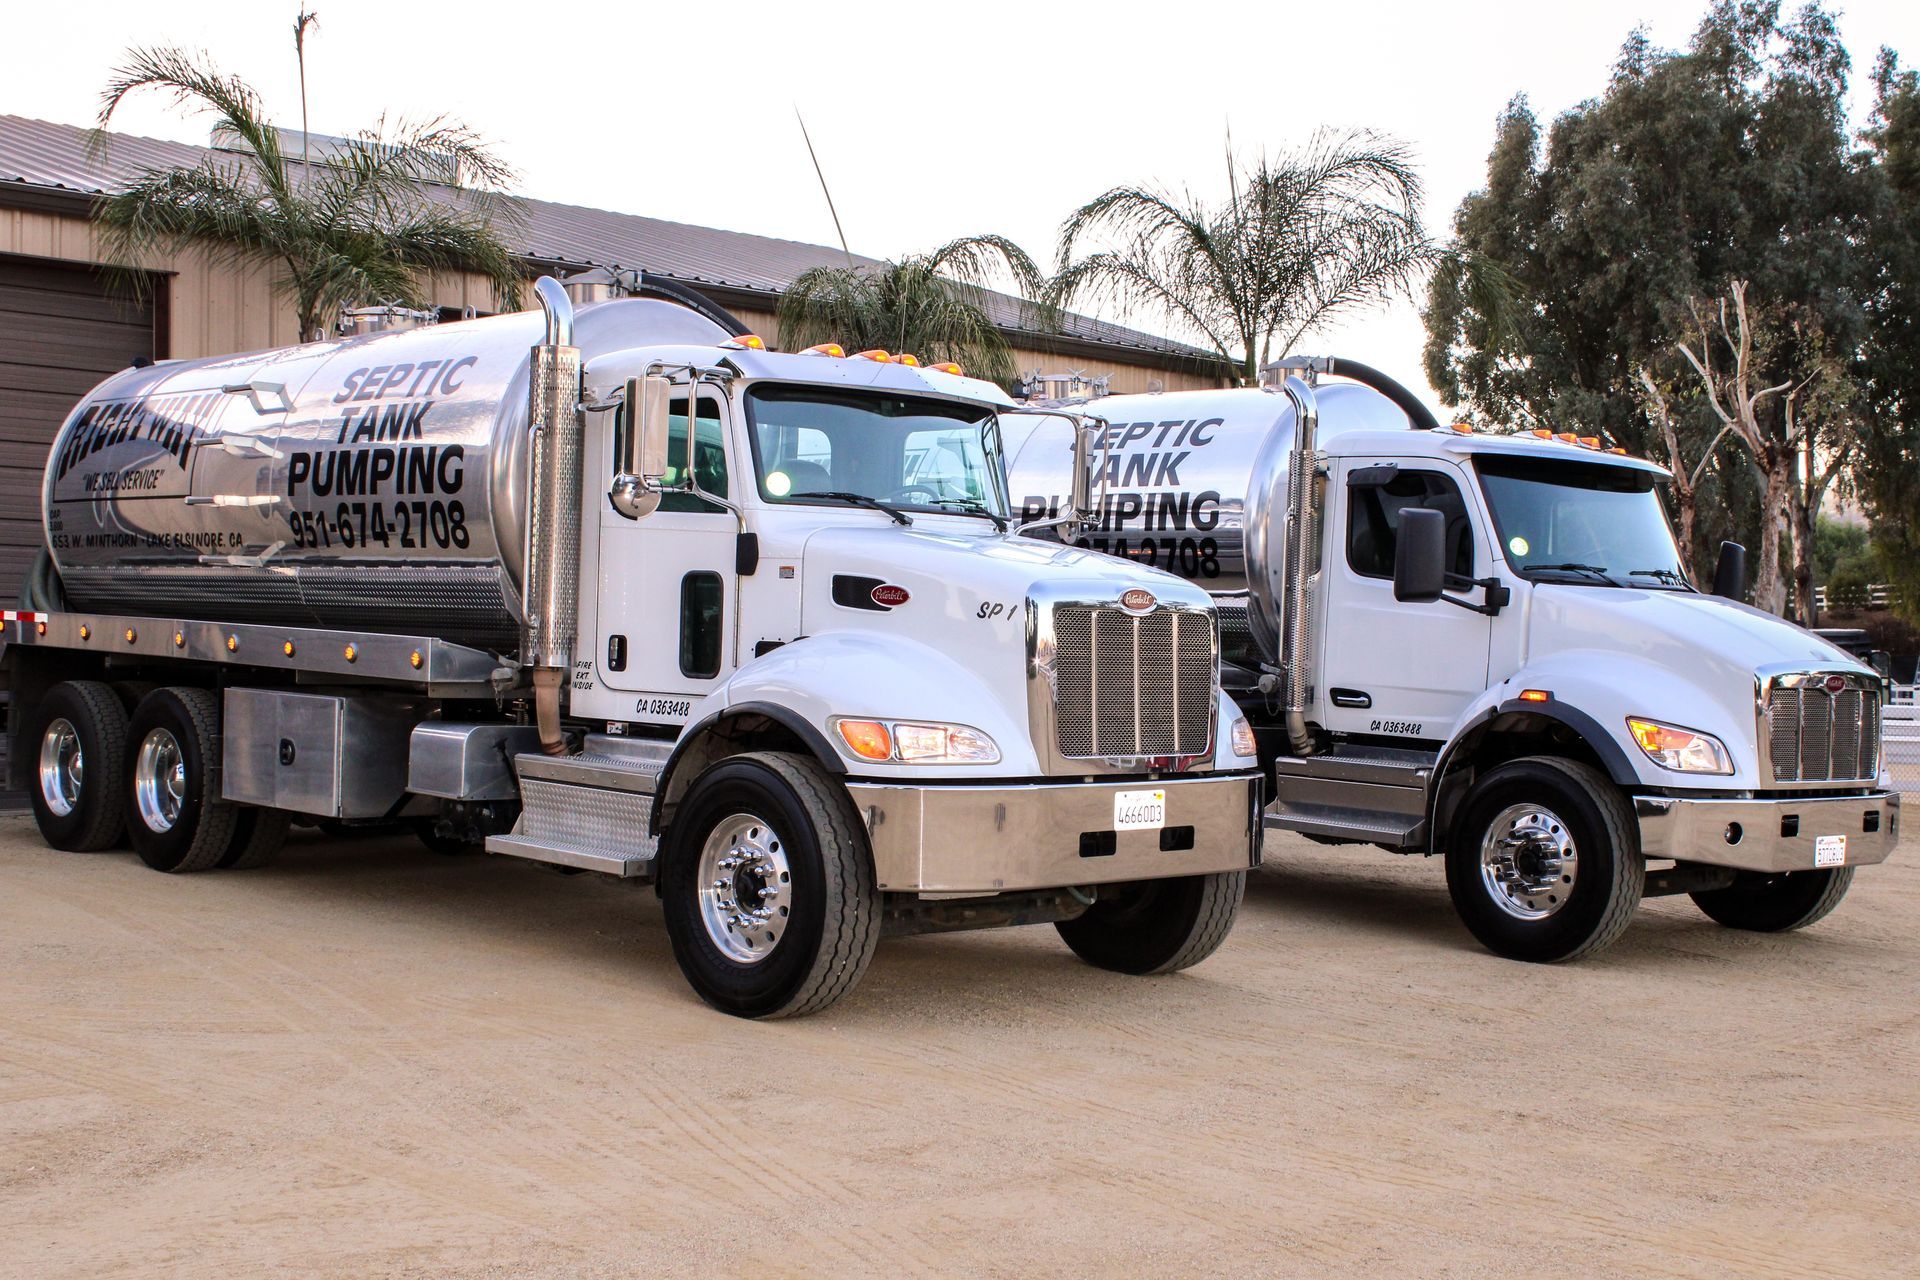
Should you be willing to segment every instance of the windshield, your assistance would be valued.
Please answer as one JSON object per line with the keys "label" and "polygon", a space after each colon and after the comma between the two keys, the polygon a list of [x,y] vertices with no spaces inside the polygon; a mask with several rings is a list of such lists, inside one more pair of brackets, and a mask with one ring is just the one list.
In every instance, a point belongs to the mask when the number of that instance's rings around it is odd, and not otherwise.
{"label": "windshield", "polygon": [[1655,487],[1658,475],[1641,469],[1570,461],[1482,454],[1474,460],[1493,517],[1501,550],[1513,569],[1532,579],[1691,590]]}
{"label": "windshield", "polygon": [[956,513],[1004,519],[1007,512],[996,415],[977,406],[867,392],[764,386],[749,389],[747,401],[759,493],[767,502],[841,505],[867,499],[899,510]]}

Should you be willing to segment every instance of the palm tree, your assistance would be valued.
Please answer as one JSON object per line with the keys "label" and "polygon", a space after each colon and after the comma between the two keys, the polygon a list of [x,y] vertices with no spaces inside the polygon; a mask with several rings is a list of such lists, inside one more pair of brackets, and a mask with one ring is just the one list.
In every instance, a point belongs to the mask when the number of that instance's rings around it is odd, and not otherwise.
{"label": "palm tree", "polygon": [[[1319,132],[1298,151],[1244,163],[1227,151],[1228,200],[1217,208],[1194,196],[1129,185],[1113,189],[1077,209],[1062,227],[1058,252],[1060,266],[1046,297],[1057,306],[1088,299],[1127,308],[1144,305],[1176,325],[1198,333],[1251,384],[1262,364],[1285,355],[1304,333],[1348,312],[1406,293],[1445,253],[1424,231],[1418,212],[1422,188],[1405,146],[1371,132]],[[1098,251],[1073,259],[1089,238],[1103,242]]]}
{"label": "palm tree", "polygon": [[796,278],[781,297],[778,314],[780,342],[788,351],[835,341],[843,346],[915,353],[923,359],[957,362],[971,375],[1010,385],[1019,373],[1004,335],[987,310],[990,283],[1004,273],[1025,301],[1043,291],[1045,278],[1025,251],[1001,236],[981,235],[957,239],[929,253],[877,264],[810,268]]}
{"label": "palm tree", "polygon": [[98,204],[94,218],[104,254],[138,286],[146,278],[132,270],[149,256],[195,250],[213,261],[274,267],[276,289],[292,300],[302,340],[322,336],[323,325],[343,307],[361,303],[425,304],[426,277],[432,272],[461,271],[486,276],[502,309],[518,307],[520,272],[499,229],[519,216],[516,204],[500,193],[513,175],[468,129],[442,118],[420,124],[400,124],[389,137],[383,123],[310,164],[284,153],[281,132],[266,119],[260,98],[247,83],[175,48],[133,49],[103,94],[94,146],[107,147],[106,128],[117,107],[134,92],[154,89],[215,120],[216,126],[237,141],[237,154],[213,152],[192,168],[144,170]]}

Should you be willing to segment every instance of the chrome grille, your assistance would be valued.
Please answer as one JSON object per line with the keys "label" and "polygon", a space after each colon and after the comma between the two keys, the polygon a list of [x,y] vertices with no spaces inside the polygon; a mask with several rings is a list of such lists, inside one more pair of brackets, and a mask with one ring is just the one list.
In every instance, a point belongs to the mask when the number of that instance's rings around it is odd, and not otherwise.
{"label": "chrome grille", "polygon": [[1879,772],[1881,703],[1880,691],[1849,675],[1847,685],[1838,691],[1828,691],[1824,672],[1774,677],[1768,688],[1765,716],[1768,736],[1768,754],[1774,782],[1820,782],[1874,780]]}
{"label": "chrome grille", "polygon": [[1210,613],[1159,608],[1140,615],[1115,607],[1060,605],[1052,613],[1056,649],[1054,686],[1056,749],[1065,759],[1198,756],[1210,752],[1216,680],[1214,629]]}

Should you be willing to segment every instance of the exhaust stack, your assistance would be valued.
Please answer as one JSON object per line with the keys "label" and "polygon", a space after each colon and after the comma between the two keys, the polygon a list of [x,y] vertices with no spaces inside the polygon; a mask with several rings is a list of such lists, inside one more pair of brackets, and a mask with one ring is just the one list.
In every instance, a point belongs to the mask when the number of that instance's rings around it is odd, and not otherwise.
{"label": "exhaust stack", "polygon": [[552,277],[540,277],[534,288],[546,319],[544,342],[532,348],[529,380],[530,488],[521,661],[532,670],[537,725],[542,750],[550,755],[565,755],[565,742],[560,725],[560,694],[571,668],[577,636],[582,449],[584,432],[580,409],[581,354],[573,341],[573,306],[564,288]]}
{"label": "exhaust stack", "polygon": [[1289,509],[1286,549],[1287,564],[1282,611],[1281,657],[1287,673],[1284,713],[1290,745],[1295,755],[1309,755],[1313,745],[1304,714],[1313,684],[1308,657],[1310,638],[1310,580],[1318,547],[1317,516],[1314,488],[1320,464],[1316,446],[1318,418],[1317,400],[1310,384],[1290,373],[1282,386],[1294,409],[1296,430],[1289,468]]}

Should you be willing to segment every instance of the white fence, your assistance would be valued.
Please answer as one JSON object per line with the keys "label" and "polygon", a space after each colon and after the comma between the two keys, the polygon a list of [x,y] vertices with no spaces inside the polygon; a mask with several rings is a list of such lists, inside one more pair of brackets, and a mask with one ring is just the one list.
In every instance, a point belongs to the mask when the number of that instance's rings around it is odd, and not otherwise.
{"label": "white fence", "polygon": [[1896,788],[1902,791],[1920,792],[1920,706],[1915,703],[1915,686],[1896,686],[1892,703],[1885,710],[1883,733],[1883,750],[1886,763]]}

